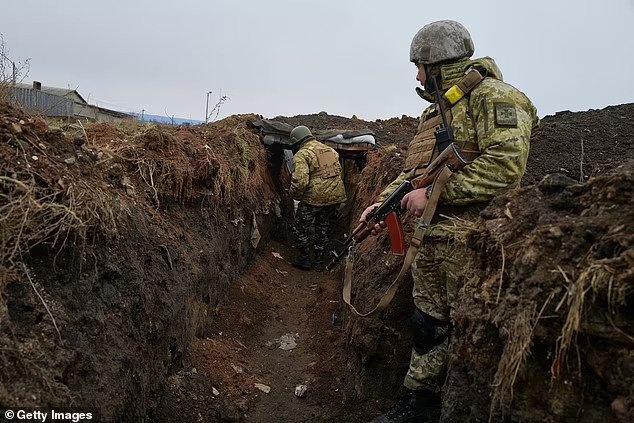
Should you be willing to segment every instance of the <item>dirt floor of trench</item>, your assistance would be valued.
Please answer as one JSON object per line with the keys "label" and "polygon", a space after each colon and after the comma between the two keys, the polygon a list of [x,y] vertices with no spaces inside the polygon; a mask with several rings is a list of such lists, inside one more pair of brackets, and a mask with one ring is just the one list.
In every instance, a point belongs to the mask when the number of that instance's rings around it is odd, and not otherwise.
{"label": "dirt floor of trench", "polygon": [[[292,267],[290,262],[294,253],[289,246],[273,242],[262,250],[258,259],[234,285],[229,293],[227,303],[219,307],[208,336],[193,341],[191,357],[183,370],[171,378],[167,395],[161,401],[164,405],[156,417],[167,422],[176,414],[188,421],[212,421],[277,422],[353,422],[366,420],[379,411],[376,405],[355,400],[346,365],[345,343],[342,337],[342,321],[346,315],[339,300],[341,282],[339,272],[307,272]],[[299,398],[295,391],[300,384],[306,387],[305,394]]]}

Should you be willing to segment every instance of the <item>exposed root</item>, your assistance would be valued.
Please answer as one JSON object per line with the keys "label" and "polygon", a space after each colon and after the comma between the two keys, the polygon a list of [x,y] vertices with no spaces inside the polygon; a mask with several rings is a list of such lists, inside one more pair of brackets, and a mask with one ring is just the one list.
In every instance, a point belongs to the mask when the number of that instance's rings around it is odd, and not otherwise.
{"label": "exposed root", "polygon": [[65,239],[69,231],[78,231],[83,233],[86,225],[80,216],[78,216],[75,201],[71,199],[68,205],[55,201],[62,191],[47,194],[38,189],[34,181],[25,182],[5,176],[0,176],[1,188],[0,196],[6,201],[0,208],[0,231],[2,235],[0,247],[0,258],[3,263],[12,263],[20,251],[27,251],[34,246],[52,239],[54,246],[59,239]]}
{"label": "exposed root", "polygon": [[501,252],[502,258],[502,264],[500,272],[499,284],[496,299],[496,304],[500,303],[499,302],[502,289],[503,280],[505,268],[506,261],[505,252],[503,245],[500,245]]}
{"label": "exposed root", "polygon": [[41,302],[45,308],[52,321],[55,328],[58,334],[60,341],[62,341],[61,333],[59,329],[55,319],[50,310],[47,304],[37,289],[31,278],[26,265],[22,262],[22,266],[25,274],[32,288]]}
{"label": "exposed root", "polygon": [[159,198],[158,191],[154,183],[154,178],[153,176],[155,171],[156,165],[154,162],[147,163],[145,160],[139,160],[137,163],[139,173],[145,184],[151,188],[153,192],[153,196],[157,210],[160,206],[160,202]]}

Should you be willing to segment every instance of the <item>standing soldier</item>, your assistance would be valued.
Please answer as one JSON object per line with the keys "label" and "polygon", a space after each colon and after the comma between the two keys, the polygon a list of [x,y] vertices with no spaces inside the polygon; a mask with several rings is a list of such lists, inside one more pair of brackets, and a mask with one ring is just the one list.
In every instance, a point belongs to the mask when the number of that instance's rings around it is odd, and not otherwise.
{"label": "standing soldier", "polygon": [[312,238],[314,247],[314,269],[319,271],[323,269],[324,254],[328,245],[328,234],[336,213],[337,206],[346,200],[346,196],[338,153],[333,149],[318,141],[306,126],[298,126],[293,129],[290,134],[291,143],[299,148],[293,159],[294,169],[291,182],[290,193],[292,198],[299,201],[295,217],[294,225],[298,254],[293,261],[292,265],[305,271],[311,269],[310,255]]}
{"label": "standing soldier", "polygon": [[[491,58],[470,59],[475,49],[469,32],[458,22],[446,20],[427,24],[413,38],[410,50],[410,60],[417,68],[417,79],[424,89],[417,88],[418,94],[427,101],[436,103],[436,90],[445,104],[447,122],[462,153],[473,162],[450,177],[441,194],[436,218],[429,230],[412,266],[414,283],[413,346],[409,369],[404,381],[407,393],[385,414],[375,419],[376,423],[430,421],[438,411],[447,358],[448,340],[451,330],[451,317],[461,272],[466,263],[466,253],[452,237],[445,216],[451,214],[467,219],[475,217],[497,193],[505,189],[518,187],[526,168],[531,132],[538,123],[535,107],[523,93],[503,81],[500,70]],[[361,221],[402,182],[422,174],[427,166],[439,153],[434,133],[442,121],[437,103],[432,105],[422,113],[416,135],[410,144],[403,171],[362,214]],[[404,196],[401,207],[420,217],[427,202],[428,189],[420,188]],[[376,224],[376,232],[385,226]]]}

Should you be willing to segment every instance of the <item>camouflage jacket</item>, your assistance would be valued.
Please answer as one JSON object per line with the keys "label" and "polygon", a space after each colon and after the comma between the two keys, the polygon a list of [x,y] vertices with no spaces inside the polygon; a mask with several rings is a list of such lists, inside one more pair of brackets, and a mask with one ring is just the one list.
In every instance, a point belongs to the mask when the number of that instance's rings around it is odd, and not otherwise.
{"label": "camouflage jacket", "polygon": [[[481,154],[463,169],[450,177],[441,195],[439,207],[450,206],[484,205],[497,193],[504,189],[518,187],[526,168],[532,130],[538,125],[537,111],[531,102],[523,93],[503,81],[501,71],[490,57],[473,60],[468,59],[458,62],[441,66],[443,86],[441,90],[445,91],[461,79],[466,70],[473,66],[484,67],[489,73],[471,92],[451,107],[453,117],[451,123],[457,143],[461,146],[468,142],[476,142]],[[398,186],[413,175],[403,172],[378,196],[377,201],[383,201]],[[420,119],[422,124],[435,110],[435,104],[424,111]]]}
{"label": "camouflage jacket", "polygon": [[342,175],[342,171],[337,152],[333,149],[314,139],[310,139],[303,143],[293,158],[294,169],[291,182],[290,192],[291,198],[316,206],[322,206],[338,204],[347,200]]}

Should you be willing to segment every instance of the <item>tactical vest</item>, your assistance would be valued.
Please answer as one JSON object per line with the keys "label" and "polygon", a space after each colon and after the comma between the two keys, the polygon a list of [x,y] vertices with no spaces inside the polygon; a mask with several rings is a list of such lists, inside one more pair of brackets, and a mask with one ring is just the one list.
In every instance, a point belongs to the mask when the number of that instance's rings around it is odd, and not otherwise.
{"label": "tactical vest", "polygon": [[317,167],[311,170],[310,177],[326,179],[342,175],[341,174],[341,167],[338,159],[338,155],[335,150],[327,146],[320,144],[312,150],[316,158],[317,163]]}
{"label": "tactical vest", "polygon": [[[475,126],[468,114],[469,93],[484,79],[477,70],[472,69],[455,85],[450,88],[444,95],[445,115],[447,124],[451,126],[455,117],[461,117],[460,121],[467,124],[470,128],[454,128],[457,143],[465,157],[469,160],[475,159],[480,153],[478,145],[475,141]],[[443,124],[438,105],[435,105],[435,109],[423,115],[420,120],[416,135],[410,144],[405,162],[404,171],[409,174],[407,178],[413,178],[424,173],[427,166],[438,156],[439,152],[436,144],[435,131]],[[465,103],[459,101],[467,96]]]}

